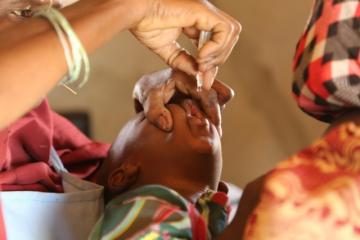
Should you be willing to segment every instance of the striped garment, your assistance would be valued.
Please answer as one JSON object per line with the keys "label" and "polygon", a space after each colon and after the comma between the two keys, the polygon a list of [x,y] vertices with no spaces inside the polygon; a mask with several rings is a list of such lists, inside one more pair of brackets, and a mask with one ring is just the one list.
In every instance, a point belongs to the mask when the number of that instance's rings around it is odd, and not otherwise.
{"label": "striped garment", "polygon": [[215,236],[219,235],[225,228],[228,222],[228,215],[229,211],[227,194],[220,192],[207,191],[201,196],[195,204],[190,203],[176,192],[168,188],[157,185],[149,185],[131,191],[121,195],[110,202],[107,206],[104,214],[95,227],[90,238],[91,240],[126,239],[139,239],[146,240],[165,239],[187,239],[202,240],[211,239]]}

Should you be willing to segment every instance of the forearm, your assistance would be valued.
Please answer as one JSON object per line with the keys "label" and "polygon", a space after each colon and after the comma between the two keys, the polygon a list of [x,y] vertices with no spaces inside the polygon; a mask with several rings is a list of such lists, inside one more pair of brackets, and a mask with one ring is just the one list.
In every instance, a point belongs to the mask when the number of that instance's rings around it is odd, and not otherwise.
{"label": "forearm", "polygon": [[[11,122],[27,111],[50,91],[67,71],[67,67],[64,54],[63,49],[55,32],[47,20],[39,18],[34,18],[6,27],[0,34],[0,109],[3,109],[3,113],[0,118],[0,128],[4,127]],[[78,35],[88,52],[91,52],[105,43],[109,40],[116,34],[129,27],[129,23],[136,22],[135,18],[139,14],[132,14],[125,3],[126,0],[85,0],[62,10],[63,13],[69,21]]]}

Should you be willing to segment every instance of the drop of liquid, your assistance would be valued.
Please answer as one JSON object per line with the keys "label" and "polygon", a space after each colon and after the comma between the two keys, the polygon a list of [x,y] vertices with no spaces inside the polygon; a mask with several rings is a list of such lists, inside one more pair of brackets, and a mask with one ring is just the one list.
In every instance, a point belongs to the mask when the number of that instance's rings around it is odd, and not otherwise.
{"label": "drop of liquid", "polygon": [[203,74],[199,72],[198,72],[196,76],[197,86],[197,92],[200,92],[202,90],[203,84],[203,80],[202,76]]}

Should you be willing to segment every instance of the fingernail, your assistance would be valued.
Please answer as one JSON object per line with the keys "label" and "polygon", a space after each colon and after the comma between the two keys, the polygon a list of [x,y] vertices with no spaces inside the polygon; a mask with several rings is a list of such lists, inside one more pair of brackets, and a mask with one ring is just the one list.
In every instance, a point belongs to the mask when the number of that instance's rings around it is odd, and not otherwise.
{"label": "fingernail", "polygon": [[167,130],[165,129],[166,125],[166,121],[164,117],[162,116],[161,115],[158,119],[157,124],[158,122],[158,127],[164,130]]}
{"label": "fingernail", "polygon": [[222,137],[223,133],[222,127],[220,126],[219,125],[217,129],[218,129],[219,136]]}
{"label": "fingernail", "polygon": [[168,122],[164,116],[160,116],[158,122],[159,127],[164,130],[167,131],[171,130],[170,129],[169,123]]}
{"label": "fingernail", "polygon": [[183,106],[185,110],[187,116],[191,116],[191,108],[190,101],[192,100],[187,99],[183,101]]}

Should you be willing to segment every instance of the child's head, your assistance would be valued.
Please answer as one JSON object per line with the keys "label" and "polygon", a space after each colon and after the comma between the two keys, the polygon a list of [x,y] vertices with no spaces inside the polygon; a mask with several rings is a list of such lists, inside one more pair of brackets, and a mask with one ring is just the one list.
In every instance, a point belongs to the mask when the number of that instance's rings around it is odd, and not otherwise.
{"label": "child's head", "polygon": [[[173,127],[171,132],[162,131],[150,122],[142,112],[138,114],[125,125],[119,134],[110,151],[110,157],[103,164],[95,177],[100,184],[106,186],[108,199],[126,190],[146,185],[155,184],[164,185],[177,191],[185,197],[188,198],[208,188],[215,190],[224,187],[222,183],[218,186],[221,174],[222,162],[220,136],[217,129],[221,130],[220,126],[216,126],[208,119],[212,119],[217,124],[221,123],[220,109],[234,96],[233,90],[225,84],[215,80],[211,90],[204,90],[200,93],[192,92],[191,84],[196,88],[194,84],[196,80],[182,72],[173,71],[169,77],[179,91],[177,91],[167,106],[172,115]],[[145,79],[153,82],[164,81],[164,70],[148,75]],[[201,108],[196,100],[190,99],[179,92],[187,93],[201,101]],[[141,110],[141,106],[136,109]],[[206,115],[202,107],[206,110]]]}
{"label": "child's head", "polygon": [[216,189],[220,179],[222,163],[220,137],[215,127],[207,118],[196,102],[192,100],[183,98],[167,106],[172,114],[174,122],[173,132],[165,132],[152,125],[145,117],[143,113],[138,114],[125,125],[118,136],[112,147],[110,155],[111,162],[108,167],[109,172],[113,172],[109,177],[110,192],[117,193],[128,189],[150,184],[160,184],[171,188],[188,197],[206,188]]}

